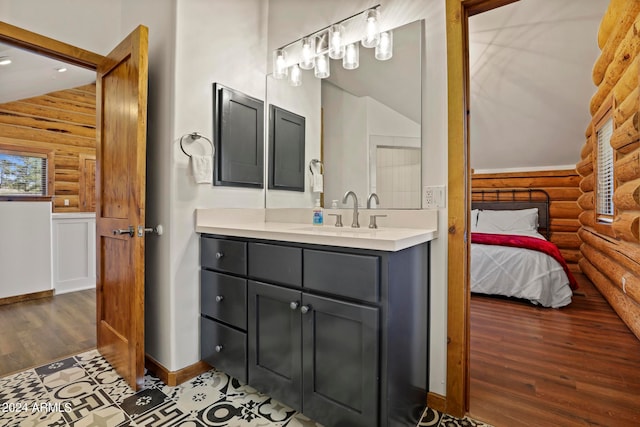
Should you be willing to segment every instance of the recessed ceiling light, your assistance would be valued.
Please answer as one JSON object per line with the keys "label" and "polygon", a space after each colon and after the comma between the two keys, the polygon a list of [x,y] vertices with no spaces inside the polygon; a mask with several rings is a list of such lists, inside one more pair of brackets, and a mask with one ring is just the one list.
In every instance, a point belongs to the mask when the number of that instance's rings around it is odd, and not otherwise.
{"label": "recessed ceiling light", "polygon": [[12,63],[11,59],[8,57],[0,57],[0,66],[8,65]]}
{"label": "recessed ceiling light", "polygon": [[67,70],[68,69],[64,67],[60,67],[60,68],[55,69],[60,73],[66,72]]}

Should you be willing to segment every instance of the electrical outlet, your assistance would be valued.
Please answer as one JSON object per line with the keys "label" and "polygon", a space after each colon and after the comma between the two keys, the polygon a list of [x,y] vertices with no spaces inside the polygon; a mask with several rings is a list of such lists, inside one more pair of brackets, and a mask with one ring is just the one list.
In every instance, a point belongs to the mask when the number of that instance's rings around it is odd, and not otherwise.
{"label": "electrical outlet", "polygon": [[64,199],[64,206],[69,206],[70,204],[70,203],[69,199]]}
{"label": "electrical outlet", "polygon": [[439,186],[423,186],[423,208],[428,209],[443,208],[447,207],[445,202],[446,198],[445,185]]}

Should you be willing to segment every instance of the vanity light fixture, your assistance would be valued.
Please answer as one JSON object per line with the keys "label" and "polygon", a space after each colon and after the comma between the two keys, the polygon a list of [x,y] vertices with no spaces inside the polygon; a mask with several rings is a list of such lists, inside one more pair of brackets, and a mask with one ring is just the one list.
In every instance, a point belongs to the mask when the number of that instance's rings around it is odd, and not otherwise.
{"label": "vanity light fixture", "polygon": [[8,65],[12,63],[12,60],[7,56],[3,56],[5,57],[0,57],[0,66],[4,66]]}
{"label": "vanity light fixture", "polygon": [[315,69],[314,73],[315,77],[320,78],[326,78],[330,76],[330,63],[326,53],[322,53],[315,57]]}
{"label": "vanity light fixture", "polygon": [[[352,70],[359,67],[359,47],[375,48],[375,58],[379,60],[387,60],[393,57],[393,36],[392,31],[386,31],[380,32],[380,4],[353,15],[276,49],[273,54],[273,77],[277,79],[283,79],[287,78],[292,86],[300,86],[302,82],[301,75],[303,70],[313,70],[316,78],[326,78],[330,76],[330,59],[342,59],[343,69]],[[287,49],[293,47],[289,51],[291,57],[287,56]]]}
{"label": "vanity light fixture", "polygon": [[295,64],[291,66],[289,74],[289,83],[293,86],[300,86],[302,83],[302,72],[298,64]]}
{"label": "vanity light fixture", "polygon": [[358,68],[359,64],[359,43],[352,43],[347,45],[345,50],[345,54],[343,58],[343,68],[348,70],[352,70]]}
{"label": "vanity light fixture", "polygon": [[314,65],[315,47],[315,37],[311,36],[307,36],[302,39],[302,59],[299,65],[300,69],[307,70],[313,69]]}
{"label": "vanity light fixture", "polygon": [[335,24],[330,27],[329,36],[329,57],[332,59],[342,59],[345,53],[345,47],[343,43],[344,31],[344,26],[340,24]]}
{"label": "vanity light fixture", "polygon": [[365,34],[361,42],[362,46],[367,48],[376,47],[378,44],[380,39],[379,24],[379,12],[377,8],[373,8],[375,9],[370,9],[365,12],[365,26],[366,24]]}
{"label": "vanity light fixture", "polygon": [[273,60],[273,74],[274,78],[279,79],[284,79],[287,77],[288,71],[286,63],[286,51],[283,49],[278,49],[274,51]]}
{"label": "vanity light fixture", "polygon": [[393,53],[392,51],[393,47],[393,35],[392,31],[386,31],[380,33],[380,39],[378,44],[375,48],[375,58],[379,60],[387,60],[391,58]]}

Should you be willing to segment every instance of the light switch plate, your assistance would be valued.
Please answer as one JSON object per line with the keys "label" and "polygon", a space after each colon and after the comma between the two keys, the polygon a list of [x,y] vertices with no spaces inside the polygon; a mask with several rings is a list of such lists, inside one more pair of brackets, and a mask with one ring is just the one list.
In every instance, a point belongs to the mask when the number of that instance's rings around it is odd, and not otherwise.
{"label": "light switch plate", "polygon": [[446,186],[443,185],[439,186],[423,186],[423,208],[427,209],[444,208],[446,207]]}

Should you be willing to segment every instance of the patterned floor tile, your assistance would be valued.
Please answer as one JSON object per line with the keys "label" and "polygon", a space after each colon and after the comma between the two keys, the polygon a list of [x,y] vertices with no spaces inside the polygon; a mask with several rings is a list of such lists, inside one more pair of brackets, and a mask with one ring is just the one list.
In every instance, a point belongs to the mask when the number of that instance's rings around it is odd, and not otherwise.
{"label": "patterned floor tile", "polygon": [[0,379],[0,403],[10,402],[16,404],[24,404],[26,403],[40,401],[47,396],[47,391],[39,377],[34,370],[27,370]]}
{"label": "patterned floor tile", "polygon": [[255,409],[253,409],[254,412],[274,423],[285,423],[291,419],[296,413],[296,411],[278,401],[269,398],[262,403]]}
{"label": "patterned floor tile", "polygon": [[439,426],[442,427],[491,427],[491,426],[482,422],[474,420],[468,417],[460,419],[451,416],[447,414],[441,414],[441,420]]}
{"label": "patterned floor tile", "polygon": [[171,401],[167,401],[140,415],[135,418],[135,425],[138,427],[154,427],[156,426],[171,427],[178,425],[186,421],[190,418],[190,415],[181,410],[178,405]]}
{"label": "patterned floor tile", "polygon": [[80,380],[84,380],[88,383],[96,385],[95,381],[87,376],[87,374],[81,366],[72,366],[47,375],[40,374],[42,382],[47,389],[47,390],[52,391],[59,388],[79,381]]}
{"label": "patterned floor tile", "polygon": [[14,424],[10,424],[8,425],[23,427],[66,427],[67,423],[61,412],[35,411],[37,412],[29,413],[27,417]]}
{"label": "patterned floor tile", "polygon": [[441,418],[441,414],[438,412],[428,407],[424,411],[419,422],[418,427],[425,427],[438,426],[440,422]]}
{"label": "patterned floor tile", "polygon": [[188,382],[176,387],[170,387],[166,386],[162,389],[168,397],[180,407],[185,412],[195,415],[202,410],[220,400],[223,396],[216,388],[211,386],[207,381],[196,380]]}
{"label": "patterned floor tile", "polygon": [[92,412],[85,417],[69,424],[72,427],[121,427],[130,426],[132,423],[126,413],[116,405],[110,405],[112,406],[104,407]]}
{"label": "patterned floor tile", "polygon": [[324,427],[323,425],[315,422],[304,415],[300,413],[296,413],[291,419],[283,424],[282,425],[286,427]]}
{"label": "patterned floor tile", "polygon": [[131,388],[125,380],[118,376],[118,380],[100,387],[103,389],[116,404],[121,404],[127,398],[134,395],[135,391]]}
{"label": "patterned floor tile", "polygon": [[[66,420],[70,423],[81,419],[100,409],[113,405],[114,403],[104,391],[99,389],[92,392],[80,393],[80,388],[75,388],[76,383],[67,389],[58,389],[52,396],[53,400],[58,400],[70,405],[70,410],[63,413]],[[94,388],[89,384],[78,384],[78,386],[89,390]],[[68,395],[75,395],[75,398],[64,398]]]}
{"label": "patterned floor tile", "polygon": [[145,370],[144,380],[144,384],[143,388],[145,389],[152,388],[156,388],[161,389],[166,386],[165,385],[161,380],[152,373]]}
{"label": "patterned floor tile", "polygon": [[60,360],[59,360],[37,368],[35,368],[36,373],[42,378],[62,370],[77,366],[77,362],[75,358],[72,357]]}
{"label": "patterned floor tile", "polygon": [[137,417],[159,406],[169,399],[163,392],[155,388],[142,390],[131,396],[126,398],[119,406],[138,424]]}
{"label": "patterned floor tile", "polygon": [[197,418],[204,426],[217,427],[273,427],[273,424],[268,420],[260,416],[241,405],[225,397],[224,397],[217,402],[199,412]]}

